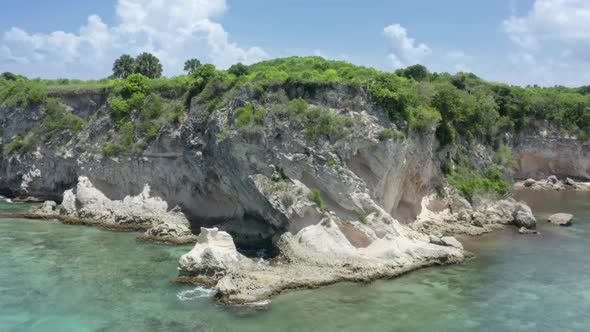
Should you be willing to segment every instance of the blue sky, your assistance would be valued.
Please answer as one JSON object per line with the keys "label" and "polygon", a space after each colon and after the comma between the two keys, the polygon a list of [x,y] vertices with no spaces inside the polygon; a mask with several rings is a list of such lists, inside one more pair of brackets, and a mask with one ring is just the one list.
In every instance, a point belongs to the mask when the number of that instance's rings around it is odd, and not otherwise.
{"label": "blue sky", "polygon": [[144,50],[152,52],[161,58],[167,75],[181,74],[183,60],[194,56],[223,68],[237,62],[250,63],[266,59],[294,55],[319,55],[385,70],[421,63],[434,71],[472,71],[483,78],[515,84],[572,85],[590,84],[590,73],[587,68],[590,57],[590,0],[473,0],[424,1],[284,0],[279,1],[261,0],[111,0],[105,1],[43,0],[0,0],[0,71],[11,71],[30,76],[95,78],[108,77],[113,60],[123,53],[137,54]]}

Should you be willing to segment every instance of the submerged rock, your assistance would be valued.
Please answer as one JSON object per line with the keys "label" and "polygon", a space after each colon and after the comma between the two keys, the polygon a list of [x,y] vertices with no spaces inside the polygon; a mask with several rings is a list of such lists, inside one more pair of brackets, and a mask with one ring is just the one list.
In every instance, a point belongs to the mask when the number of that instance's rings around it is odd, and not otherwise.
{"label": "submerged rock", "polygon": [[552,215],[548,218],[548,222],[549,222],[556,225],[563,226],[570,226],[573,224],[573,220],[572,222],[574,216],[572,214],[564,213],[558,213]]}
{"label": "submerged rock", "polygon": [[518,232],[521,234],[534,234],[538,235],[541,234],[540,232],[534,229],[529,229],[525,227],[521,227]]}

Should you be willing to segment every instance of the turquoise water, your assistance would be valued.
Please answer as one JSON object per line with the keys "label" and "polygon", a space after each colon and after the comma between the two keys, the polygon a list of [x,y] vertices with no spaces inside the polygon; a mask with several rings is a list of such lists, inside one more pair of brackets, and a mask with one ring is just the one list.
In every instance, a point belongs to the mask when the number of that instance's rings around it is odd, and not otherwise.
{"label": "turquoise water", "polygon": [[[420,270],[393,280],[381,281],[366,285],[340,284],[319,289],[290,292],[275,298],[270,309],[262,311],[216,305],[206,297],[207,292],[193,286],[171,284],[168,279],[176,275],[176,263],[179,256],[189,250],[191,246],[177,247],[137,242],[133,233],[110,232],[88,227],[63,225],[59,223],[18,219],[0,219],[0,331],[410,331],[423,330],[448,331],[588,331],[590,325],[590,195],[578,193],[523,194],[519,196],[531,203],[538,217],[542,218],[553,212],[572,212],[577,216],[573,228],[561,228],[540,221],[541,236],[522,236],[510,229],[487,236],[467,240],[466,244],[478,257],[462,265]],[[25,209],[23,205],[0,204],[0,209]]]}

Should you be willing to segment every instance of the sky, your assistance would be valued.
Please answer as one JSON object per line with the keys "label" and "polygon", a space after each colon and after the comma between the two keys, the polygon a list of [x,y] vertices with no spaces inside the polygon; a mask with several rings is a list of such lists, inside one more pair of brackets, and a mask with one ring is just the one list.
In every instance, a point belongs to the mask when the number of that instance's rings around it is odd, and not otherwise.
{"label": "sky", "polygon": [[145,50],[161,58],[166,76],[181,75],[185,59],[195,58],[223,69],[237,62],[248,64],[277,57],[315,55],[389,71],[419,63],[436,72],[472,72],[485,79],[519,85],[575,86],[590,85],[590,0],[363,0],[112,0],[90,1],[68,0],[0,0],[0,72],[9,71],[31,77],[97,79],[110,75],[113,62],[122,54],[137,55]]}

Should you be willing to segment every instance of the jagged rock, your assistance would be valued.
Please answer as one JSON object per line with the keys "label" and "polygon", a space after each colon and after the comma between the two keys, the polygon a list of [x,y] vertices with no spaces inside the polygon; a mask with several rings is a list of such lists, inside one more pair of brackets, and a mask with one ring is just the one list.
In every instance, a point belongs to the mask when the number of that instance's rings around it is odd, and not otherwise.
{"label": "jagged rock", "polygon": [[44,201],[42,205],[38,207],[35,207],[31,208],[29,212],[33,214],[43,215],[47,216],[56,215],[58,214],[57,210],[57,206],[56,202],[52,201]]}
{"label": "jagged rock", "polygon": [[227,271],[237,266],[240,262],[244,262],[248,260],[245,256],[241,255],[237,250],[231,235],[216,228],[204,228],[202,227],[195,246],[190,252],[180,257],[178,268],[181,274],[191,276],[204,277],[214,279],[219,279],[225,275]]}
{"label": "jagged rock", "polygon": [[554,175],[552,175],[548,177],[547,180],[549,183],[556,184],[558,183],[558,178]]}
{"label": "jagged rock", "polygon": [[514,224],[518,227],[524,227],[528,229],[532,229],[536,227],[536,219],[533,214],[531,208],[527,205],[521,202],[516,204],[516,207],[514,217]]}
{"label": "jagged rock", "polygon": [[525,227],[521,227],[518,232],[521,234],[534,234],[538,235],[541,234],[540,232],[534,229],[529,229]]}
{"label": "jagged rock", "polygon": [[463,249],[463,245],[454,237],[451,236],[441,237],[441,241],[444,245],[454,247],[459,249]]}
{"label": "jagged rock", "polygon": [[563,226],[570,226],[573,224],[573,220],[572,222],[574,216],[572,214],[564,213],[558,213],[552,215],[548,218],[548,222],[549,222],[556,225]]}
{"label": "jagged rock", "polygon": [[191,242],[196,241],[197,237],[190,231],[190,224],[183,213],[179,211],[178,206],[166,214],[162,216],[157,224],[153,226],[145,232],[146,239],[153,240],[159,240],[173,242]]}
{"label": "jagged rock", "polygon": [[72,189],[70,189],[65,191],[64,190],[62,202],[59,209],[59,213],[66,216],[77,217],[76,202],[76,197]]}
{"label": "jagged rock", "polygon": [[536,184],[537,181],[531,178],[528,179],[523,182],[523,185],[526,187],[531,187]]}
{"label": "jagged rock", "polygon": [[460,212],[464,210],[468,210],[472,209],[472,205],[463,197],[459,195],[453,195],[451,199],[451,201],[450,205],[453,212]]}
{"label": "jagged rock", "polygon": [[564,181],[565,184],[571,186],[576,186],[576,182],[572,179],[568,177],[566,177],[566,179]]}

